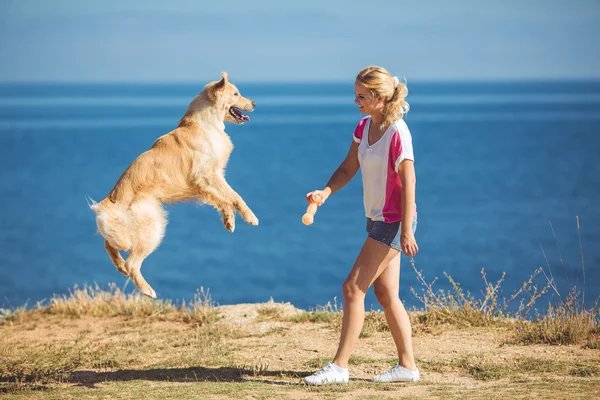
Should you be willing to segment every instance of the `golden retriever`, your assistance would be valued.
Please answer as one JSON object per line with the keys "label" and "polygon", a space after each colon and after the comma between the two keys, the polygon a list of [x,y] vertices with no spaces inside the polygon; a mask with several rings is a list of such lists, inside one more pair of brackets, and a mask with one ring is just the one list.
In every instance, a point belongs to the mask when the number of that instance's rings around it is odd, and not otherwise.
{"label": "golden retriever", "polygon": [[[235,210],[250,225],[258,226],[258,219],[240,196],[229,185],[225,179],[225,170],[233,145],[225,130],[224,121],[242,124],[250,119],[242,111],[252,112],[255,107],[255,102],[242,96],[234,85],[228,81],[228,74],[223,71],[221,80],[208,83],[202,92],[193,99],[176,129],[157,139],[149,150],[141,154],[125,171],[107,197],[98,203],[92,202],[90,206],[95,213],[98,230],[105,239],[105,248],[118,271],[131,278],[140,291],[149,297],[156,298],[156,293],[143,277],[140,270],[144,259],[158,247],[164,235],[167,222],[167,214],[161,204],[190,200],[211,204],[221,213],[222,221],[226,229],[233,232],[235,227]],[[118,250],[129,251],[128,257],[125,261]]]}

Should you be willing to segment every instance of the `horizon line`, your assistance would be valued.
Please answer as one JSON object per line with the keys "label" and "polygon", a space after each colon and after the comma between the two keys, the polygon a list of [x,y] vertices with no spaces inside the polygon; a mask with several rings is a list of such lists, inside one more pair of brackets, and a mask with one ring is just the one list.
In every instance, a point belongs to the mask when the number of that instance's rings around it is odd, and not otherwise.
{"label": "horizon line", "polygon": [[[505,83],[600,83],[600,76],[597,77],[556,77],[534,78],[527,77],[515,78],[479,78],[463,79],[441,78],[413,79],[407,83],[427,84],[431,83],[452,84]],[[46,85],[62,84],[65,85],[116,85],[123,84],[146,85],[179,85],[196,84],[199,82],[210,82],[216,79],[202,80],[95,80],[46,80],[32,79],[30,80],[0,80],[0,85],[29,85],[33,84]],[[311,84],[348,84],[349,80],[326,80],[328,79],[286,80],[277,79],[273,80],[231,80],[236,84],[249,84],[253,85],[266,84],[296,84],[300,85]]]}

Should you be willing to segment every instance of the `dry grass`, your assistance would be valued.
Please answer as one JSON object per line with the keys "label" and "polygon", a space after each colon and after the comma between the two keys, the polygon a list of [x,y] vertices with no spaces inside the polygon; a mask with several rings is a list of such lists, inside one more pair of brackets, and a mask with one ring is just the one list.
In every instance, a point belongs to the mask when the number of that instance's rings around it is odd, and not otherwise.
{"label": "dry grass", "polygon": [[342,316],[342,309],[340,305],[339,306],[335,297],[333,303],[329,302],[325,305],[321,306],[309,311],[304,311],[288,318],[287,321],[298,323],[304,323],[308,322],[315,323],[328,323],[335,327],[341,326]]}
{"label": "dry grass", "polygon": [[[583,344],[588,348],[597,348],[600,341],[600,314],[597,306],[598,302],[591,308],[585,308],[582,295],[574,289],[563,301],[560,297],[558,301],[548,303],[546,314],[536,313],[534,317],[529,317],[532,309],[554,284],[550,281],[541,289],[534,283],[537,276],[543,273],[543,269],[537,269],[509,299],[499,299],[500,287],[504,279],[504,275],[494,284],[487,281],[485,271],[481,271],[484,283],[484,296],[477,298],[469,293],[464,293],[458,284],[450,276],[446,275],[453,289],[452,293],[441,290],[434,291],[432,285],[426,282],[421,272],[414,269],[423,286],[421,294],[410,288],[424,306],[424,310],[415,314],[414,327],[447,324],[459,327],[504,327],[515,331],[514,341],[524,344],[548,344],[552,345]],[[509,312],[509,303],[519,299],[519,306],[514,310]],[[519,298],[524,295],[528,297]]]}
{"label": "dry grass", "polygon": [[[29,311],[24,307],[12,311],[0,309],[0,326],[21,326],[26,330],[34,330],[43,322],[53,321],[57,327],[67,325],[69,320],[79,320],[91,317],[111,321],[104,334],[108,337],[128,337],[145,333],[144,325],[153,321],[178,322],[189,325],[193,332],[176,346],[182,347],[191,346],[201,350],[194,352],[194,359],[201,360],[211,359],[217,354],[225,355],[219,338],[231,336],[224,326],[212,324],[220,318],[207,291],[200,289],[191,303],[177,306],[170,301],[152,300],[138,293],[127,294],[112,283],[106,291],[97,286],[74,287],[67,295],[53,297],[47,304],[39,303]],[[46,342],[39,346],[12,346],[8,343],[0,342],[0,381],[7,381],[16,386],[34,387],[49,383],[60,383],[69,380],[76,369],[115,369],[132,362],[142,362],[139,356],[131,355],[134,348],[146,354],[161,350],[163,346],[173,344],[168,336],[137,341],[133,339],[121,340],[117,344],[97,343],[86,345],[90,329],[78,331],[74,340],[68,342],[60,341]],[[165,365],[177,364],[182,361],[181,357],[172,360],[167,356],[162,359]]]}
{"label": "dry grass", "polygon": [[269,302],[265,304],[258,307],[257,310],[258,314],[257,321],[259,322],[275,320],[280,320],[284,319],[284,314],[282,308],[278,304],[274,302],[273,298],[270,298]]}
{"label": "dry grass", "polygon": [[28,320],[37,318],[41,315],[59,315],[71,318],[80,318],[84,316],[105,317],[123,317],[178,321],[203,325],[218,320],[218,314],[212,302],[209,292],[200,287],[191,303],[183,303],[177,306],[169,300],[153,300],[137,292],[126,294],[114,283],[109,285],[108,290],[103,290],[97,285],[87,285],[81,288],[76,287],[67,294],[52,297],[46,305],[42,301],[29,311],[22,307],[13,311],[0,309],[0,324],[7,323],[23,323]]}
{"label": "dry grass", "polygon": [[[411,291],[424,306],[424,311],[419,318],[419,322],[431,324],[450,324],[458,326],[473,327],[500,326],[520,320],[525,320],[538,300],[549,291],[550,283],[540,289],[536,282],[536,277],[542,273],[542,269],[537,270],[522,284],[520,288],[507,299],[499,297],[501,286],[505,278],[504,272],[496,283],[489,282],[484,269],[480,271],[484,285],[482,296],[478,297],[469,292],[464,292],[460,284],[449,275],[444,273],[452,288],[451,292],[442,289],[434,290],[435,278],[432,283],[427,282],[422,272],[415,267],[414,260],[411,259],[411,264],[422,287],[420,292],[411,287]],[[519,304],[515,310],[511,311],[511,307],[517,300]]]}
{"label": "dry grass", "polygon": [[[415,385],[378,385],[369,381],[371,375],[395,363],[394,350],[383,313],[376,311],[368,312],[357,352],[349,360],[354,379],[350,384],[316,388],[303,385],[301,378],[330,361],[339,332],[342,311],[336,302],[309,312],[298,312],[290,318],[281,305],[271,302],[255,306],[256,314],[248,313],[248,318],[235,325],[215,308],[207,295],[204,300],[177,307],[168,302],[153,301],[134,296],[129,297],[114,289],[103,293],[97,288],[73,289],[72,295],[55,299],[47,305],[6,315],[0,330],[0,392],[15,398],[71,399],[88,398],[222,398],[305,399],[338,398],[361,399],[412,398],[497,398],[493,385],[510,390],[513,397],[526,396],[534,388],[544,397],[559,398],[565,387],[592,398],[599,392],[591,382],[598,379],[600,363],[592,348],[583,350],[587,356],[541,357],[534,346],[507,345],[514,329],[496,326],[475,328],[462,324],[434,335],[421,331],[416,344],[420,348],[417,361],[422,369],[424,381]],[[519,352],[516,356],[497,358],[507,350]],[[490,332],[498,337],[496,346],[490,346]],[[545,386],[537,387],[539,379],[545,379]],[[416,321],[420,313],[411,313],[411,318]],[[487,349],[482,353],[476,350],[483,345]],[[192,314],[212,317],[189,317]],[[439,341],[447,336],[445,345]]]}
{"label": "dry grass", "polygon": [[521,343],[526,344],[532,344],[539,343],[555,345],[583,344],[588,348],[595,348],[600,341],[600,315],[596,306],[588,310],[582,307],[578,293],[572,292],[564,302],[556,304],[549,304],[546,313],[541,315],[538,314],[533,322],[520,323],[517,329],[516,340]]}
{"label": "dry grass", "polygon": [[[453,291],[433,290],[433,284],[426,281],[421,271],[418,271],[411,259],[411,264],[422,287],[420,294],[412,288],[410,289],[423,304],[424,310],[414,313],[413,328],[420,328],[444,324],[460,327],[502,327],[513,330],[515,334],[512,340],[522,344],[544,344],[557,345],[582,344],[587,348],[600,348],[600,312],[598,308],[600,297],[592,307],[585,307],[584,296],[573,287],[569,295],[564,299],[558,291],[555,283],[542,268],[537,269],[508,299],[500,299],[501,287],[505,277],[504,272],[496,283],[488,282],[484,269],[480,272],[485,286],[480,297],[464,292],[459,284],[445,273]],[[549,292],[559,300],[548,302],[546,314],[541,314],[533,308]],[[539,276],[545,276],[546,284],[540,289],[535,279]],[[515,302],[519,302],[517,307],[510,307]],[[536,314],[531,315],[534,309]]]}
{"label": "dry grass", "polygon": [[[593,307],[586,309],[584,293],[578,292],[574,286],[568,296],[562,296],[558,289],[543,247],[540,244],[546,263],[546,270],[539,268],[508,298],[500,298],[501,288],[505,278],[505,272],[495,283],[488,281],[485,270],[481,269],[483,288],[479,297],[463,290],[460,284],[449,275],[444,273],[452,289],[448,291],[432,289],[436,279],[430,283],[416,267],[412,258],[411,265],[421,286],[420,291],[410,288],[414,295],[422,302],[424,309],[413,322],[427,326],[446,324],[461,327],[486,327],[495,326],[511,328],[515,327],[516,336],[514,340],[523,344],[549,344],[553,345],[582,344],[587,348],[600,348],[600,313],[598,309],[598,299]],[[546,296],[551,294],[556,301],[548,301],[546,314],[539,314],[534,307]],[[585,269],[583,251],[580,240],[580,267],[585,286]],[[580,239],[580,219],[576,217],[577,232]],[[536,279],[545,277],[545,284],[539,285]]]}

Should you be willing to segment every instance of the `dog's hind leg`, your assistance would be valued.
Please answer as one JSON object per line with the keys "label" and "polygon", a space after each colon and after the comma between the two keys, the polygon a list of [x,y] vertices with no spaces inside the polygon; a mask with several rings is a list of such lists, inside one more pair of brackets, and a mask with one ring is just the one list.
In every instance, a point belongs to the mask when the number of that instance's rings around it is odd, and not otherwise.
{"label": "dog's hind leg", "polygon": [[113,247],[106,239],[104,246],[112,261],[115,266],[120,273],[126,276],[128,276],[127,270],[125,268],[125,261],[122,257],[117,248]]}
{"label": "dog's hind leg", "polygon": [[141,273],[141,267],[144,260],[151,252],[145,252],[141,250],[136,250],[131,251],[125,263],[125,267],[129,273],[129,275],[133,281],[136,286],[143,294],[152,298],[156,298],[156,294],[152,287],[150,286],[144,278]]}
{"label": "dog's hind leg", "polygon": [[141,292],[147,296],[154,298],[156,297],[156,293],[143,277],[141,273],[141,269],[144,259],[154,251],[160,243],[164,235],[167,221],[166,218],[166,213],[159,201],[155,199],[143,199],[131,205],[131,216],[135,222],[131,225],[135,227],[135,240],[125,263],[125,268],[128,274]]}

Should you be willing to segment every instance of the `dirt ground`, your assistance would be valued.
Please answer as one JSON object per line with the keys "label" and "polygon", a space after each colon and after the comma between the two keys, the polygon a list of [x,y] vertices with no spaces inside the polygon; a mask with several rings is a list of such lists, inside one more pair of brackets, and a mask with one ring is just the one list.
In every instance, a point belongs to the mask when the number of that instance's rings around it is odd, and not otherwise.
{"label": "dirt ground", "polygon": [[[323,398],[360,399],[413,398],[425,399],[468,398],[563,398],[600,399],[600,350],[581,346],[518,345],[510,328],[458,328],[451,326],[439,326],[428,331],[416,330],[413,339],[415,357],[421,372],[421,382],[408,384],[374,384],[371,378],[396,362],[396,350],[389,331],[374,332],[361,338],[350,361],[350,384],[316,388],[305,385],[302,378],[320,368],[335,354],[339,336],[337,325],[331,323],[291,322],[288,318],[302,312],[287,304],[243,304],[219,307],[221,318],[218,322],[201,327],[157,318],[138,319],[85,317],[73,319],[62,316],[39,316],[20,323],[6,323],[0,327],[0,394],[20,398],[169,398],[199,398],[300,399]],[[48,372],[53,378],[34,378],[30,372],[35,368],[47,370],[65,368],[61,379]],[[152,396],[147,393],[148,384],[155,388]]]}

